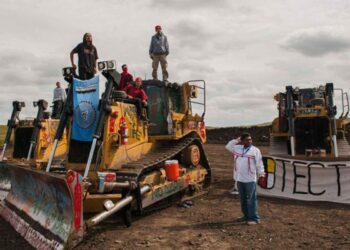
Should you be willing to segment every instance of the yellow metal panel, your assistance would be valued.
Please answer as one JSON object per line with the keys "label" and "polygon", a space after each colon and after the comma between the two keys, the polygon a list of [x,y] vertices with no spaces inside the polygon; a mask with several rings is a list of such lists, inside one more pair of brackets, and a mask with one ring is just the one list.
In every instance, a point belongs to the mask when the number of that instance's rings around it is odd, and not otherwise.
{"label": "yellow metal panel", "polygon": [[115,203],[119,201],[121,199],[121,195],[119,194],[87,194],[87,195],[83,203],[84,214],[85,213],[93,213],[100,212],[105,210],[103,205],[103,201],[106,200],[111,200]]}
{"label": "yellow metal panel", "polygon": [[268,159],[267,162],[267,169],[268,173],[274,173],[275,171],[275,167],[276,167],[275,163],[276,162],[271,159]]}

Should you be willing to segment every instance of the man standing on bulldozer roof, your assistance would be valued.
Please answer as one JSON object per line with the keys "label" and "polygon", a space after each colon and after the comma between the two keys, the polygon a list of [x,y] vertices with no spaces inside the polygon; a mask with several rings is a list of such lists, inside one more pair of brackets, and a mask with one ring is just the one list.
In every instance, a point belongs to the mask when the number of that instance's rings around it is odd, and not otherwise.
{"label": "man standing on bulldozer roof", "polygon": [[163,77],[163,81],[167,81],[168,77],[167,65],[167,59],[166,59],[169,53],[169,46],[167,38],[163,33],[160,25],[156,25],[155,28],[156,34],[152,36],[149,51],[150,58],[153,60],[152,65],[153,70],[152,72],[152,76],[154,80],[158,80],[157,73],[159,62],[161,65]]}
{"label": "man standing on bulldozer roof", "polygon": [[79,78],[82,80],[87,80],[93,78],[95,74],[97,71],[96,62],[98,58],[97,50],[96,48],[92,43],[92,37],[91,33],[85,33],[83,37],[83,42],[78,44],[75,48],[71,51],[70,56],[71,63],[73,68],[76,69],[77,67],[74,62],[74,54],[78,54],[78,66]]}

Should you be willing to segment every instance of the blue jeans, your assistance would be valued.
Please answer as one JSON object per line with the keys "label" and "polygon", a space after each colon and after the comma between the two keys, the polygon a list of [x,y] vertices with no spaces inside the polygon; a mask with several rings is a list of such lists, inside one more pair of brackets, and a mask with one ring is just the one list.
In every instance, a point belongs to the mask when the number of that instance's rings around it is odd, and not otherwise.
{"label": "blue jeans", "polygon": [[245,183],[241,182],[237,182],[237,183],[240,199],[242,213],[243,213],[246,220],[249,221],[254,221],[259,222],[260,218],[257,212],[257,202],[256,183],[254,182]]}

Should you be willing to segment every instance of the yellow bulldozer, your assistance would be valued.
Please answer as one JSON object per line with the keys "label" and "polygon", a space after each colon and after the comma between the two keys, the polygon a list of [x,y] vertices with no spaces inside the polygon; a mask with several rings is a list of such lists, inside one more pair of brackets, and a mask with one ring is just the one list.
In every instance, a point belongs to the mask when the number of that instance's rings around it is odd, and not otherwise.
{"label": "yellow bulldozer", "polygon": [[[276,94],[274,98],[278,103],[278,108],[279,116],[273,120],[270,141],[269,155],[280,155],[304,157],[321,157],[322,160],[326,157],[336,158],[350,155],[350,146],[345,136],[346,128],[350,123],[348,116],[349,112],[349,102],[347,93],[340,89],[334,89],[333,83],[328,83],[315,88],[301,88],[289,86],[286,87],[286,92]],[[341,104],[342,112],[337,119],[337,111],[336,106],[334,101],[335,91],[339,91],[341,98]]]}
{"label": "yellow bulldozer", "polygon": [[[342,203],[349,203],[348,187],[350,159],[350,147],[347,134],[350,122],[349,115],[349,102],[347,93],[340,89],[335,89],[332,83],[327,83],[318,87],[312,88],[302,88],[287,86],[286,91],[276,94],[274,98],[278,103],[278,117],[273,120],[270,141],[269,153],[263,157],[265,169],[265,176],[260,183],[258,194],[263,195],[309,201],[322,201]],[[339,115],[337,115],[337,104],[340,109]]]}
{"label": "yellow bulldozer", "polygon": [[[130,226],[133,212],[142,213],[175,196],[184,199],[191,198],[206,191],[210,184],[211,170],[202,145],[206,140],[204,117],[205,113],[205,82],[201,80],[180,84],[151,80],[143,82],[143,87],[148,96],[148,106],[141,111],[148,116],[147,120],[141,119],[134,104],[127,97],[123,91],[116,91],[120,80],[120,75],[115,69],[115,61],[98,62],[98,67],[107,81],[97,109],[92,108],[87,98],[81,103],[76,103],[73,95],[77,92],[84,94],[96,90],[99,86],[79,87],[74,77],[72,68],[63,69],[65,79],[69,84],[67,98],[64,107],[64,112],[59,122],[48,161],[44,168],[32,169],[13,163],[7,165],[11,178],[11,189],[5,200],[0,203],[0,214],[36,249],[57,249],[72,248],[80,242],[89,228],[103,221],[119,211],[126,225]],[[65,133],[65,127],[68,135],[67,139],[68,149],[64,166],[53,166],[58,144]],[[85,133],[87,128],[82,121],[90,121],[90,118],[96,122],[90,141],[81,141],[76,139],[75,130],[78,126],[81,133]],[[194,105],[204,108],[202,114],[194,114]],[[93,217],[86,217],[86,213],[94,213]]]}
{"label": "yellow bulldozer", "polygon": [[[19,115],[23,107],[25,107],[25,103],[20,101],[13,101],[12,105],[13,107],[12,113],[7,125],[7,130],[0,158],[0,200],[3,200],[6,196],[11,187],[10,174],[7,167],[13,164],[21,165],[25,167],[42,169],[48,162],[49,157],[53,144],[54,135],[55,135],[59,120],[50,118],[50,113],[47,111],[48,105],[47,101],[41,99],[33,103],[33,106],[38,108],[36,119],[20,119]],[[63,164],[67,148],[66,135],[64,135],[58,144],[58,147],[55,156],[56,156],[55,165],[59,165]]]}

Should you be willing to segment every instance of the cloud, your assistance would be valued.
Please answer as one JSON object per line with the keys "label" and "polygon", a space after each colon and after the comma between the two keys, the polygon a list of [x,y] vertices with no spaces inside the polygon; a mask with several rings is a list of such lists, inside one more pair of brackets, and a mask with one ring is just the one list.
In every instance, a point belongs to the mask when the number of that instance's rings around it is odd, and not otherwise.
{"label": "cloud", "polygon": [[210,0],[169,0],[165,1],[159,0],[153,0],[150,2],[150,6],[153,7],[158,6],[162,8],[173,9],[182,9],[186,10],[195,9],[218,8],[224,8],[228,6],[228,0],[218,0],[214,1]]}
{"label": "cloud", "polygon": [[324,30],[305,30],[299,31],[289,36],[281,47],[290,50],[294,50],[306,56],[311,57],[321,57],[328,54],[335,53],[343,52],[349,49],[350,45],[350,39],[342,34],[338,34],[330,29],[326,29]]}
{"label": "cloud", "polygon": [[[92,0],[80,1],[4,0],[0,21],[3,25],[0,43],[0,77],[1,81],[0,106],[0,124],[6,124],[13,99],[24,100],[30,104],[23,112],[24,117],[35,111],[30,102],[42,98],[51,101],[55,81],[60,80],[66,86],[61,74],[61,68],[69,64],[69,52],[79,42],[86,31],[91,32],[101,60],[116,59],[120,70],[121,64],[128,63],[131,74],[147,78],[151,77],[151,61],[148,56],[148,48],[155,24],[161,24],[170,42],[170,54],[168,58],[170,81],[181,83],[191,79],[205,79],[207,89],[207,105],[206,120],[208,125],[221,126],[248,124],[270,121],[276,114],[276,105],[272,99],[273,94],[284,90],[286,84],[313,86],[326,82],[334,82],[337,87],[348,88],[350,54],[348,47],[350,39],[348,34],[350,4],[345,0],[339,0],[336,4],[325,1],[297,1],[289,0],[281,2],[251,0],[247,1],[211,0],[176,0],[116,1],[104,0],[102,4]],[[102,91],[105,79],[101,76]],[[320,60],[321,56],[326,56],[326,60]]]}
{"label": "cloud", "polygon": [[169,39],[170,49],[170,53],[174,52],[178,55],[186,56],[191,58],[202,59],[209,56],[205,53],[211,45],[212,37],[215,37],[216,32],[212,31],[209,25],[206,27],[205,23],[198,20],[184,19],[179,21],[169,28],[169,34],[171,34],[171,38]]}
{"label": "cloud", "polygon": [[0,74],[2,75],[2,79],[6,81],[4,85],[11,85],[11,82],[15,82],[17,86],[26,85],[43,85],[47,84],[54,79],[58,79],[61,78],[61,69],[64,65],[64,60],[62,57],[52,56],[39,56],[27,51],[19,50],[6,50],[2,49],[0,52],[3,55],[0,59]]}

